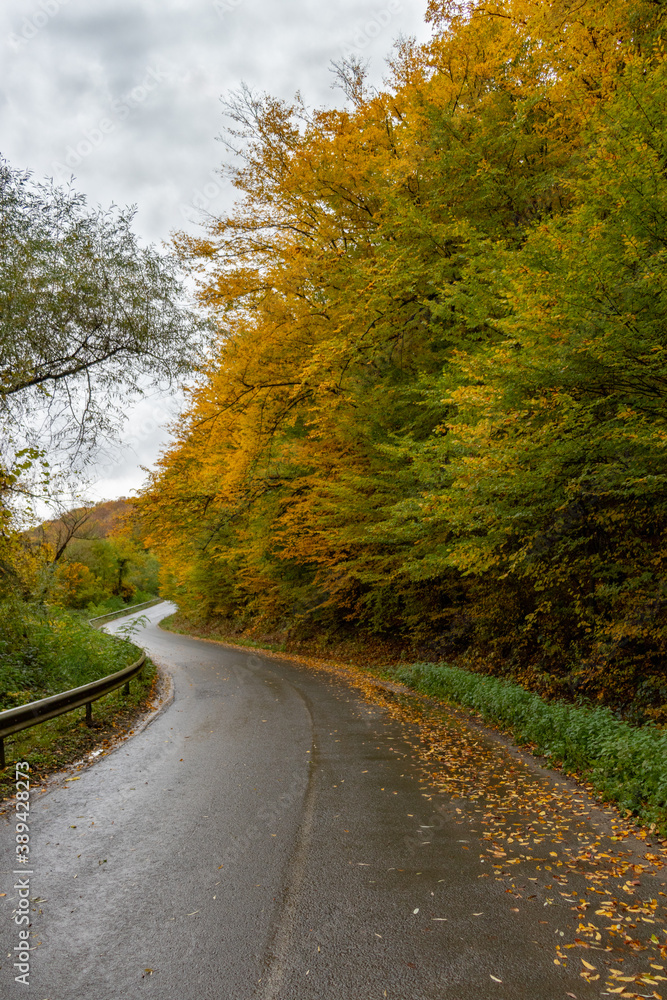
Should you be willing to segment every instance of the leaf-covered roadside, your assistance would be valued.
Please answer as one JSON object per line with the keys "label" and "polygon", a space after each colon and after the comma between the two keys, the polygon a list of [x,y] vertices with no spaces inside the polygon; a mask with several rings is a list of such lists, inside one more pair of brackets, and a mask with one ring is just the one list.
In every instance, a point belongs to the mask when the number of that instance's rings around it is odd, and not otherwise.
{"label": "leaf-covered roadside", "polygon": [[389,671],[400,682],[417,691],[449,701],[478,713],[484,721],[507,729],[519,744],[530,746],[566,772],[584,776],[604,799],[614,803],[663,835],[667,835],[667,730],[652,724],[634,726],[617,718],[607,707],[578,707],[560,702],[549,702],[511,682],[474,673],[444,664],[414,664]]}
{"label": "leaf-covered roadside", "polygon": [[[397,696],[371,687],[369,696],[399,719],[419,726],[419,740],[414,743],[416,757],[421,760],[430,786],[425,795],[437,817],[439,799],[448,807],[450,802],[471,837],[476,834],[481,866],[490,868],[478,876],[496,880],[508,897],[508,917],[518,908],[533,906],[535,919],[555,921],[554,962],[567,970],[574,963],[579,976],[599,989],[626,997],[666,997],[667,988],[667,844],[645,829],[637,829],[612,808],[601,808],[594,802],[592,786],[578,786],[564,778],[540,772],[531,761],[449,713],[409,696]],[[544,897],[538,912],[537,899]]]}
{"label": "leaf-covered roadside", "polygon": [[[667,843],[655,831],[640,828],[613,807],[596,804],[594,787],[542,769],[531,756],[523,754],[450,708],[396,683],[396,671],[331,663],[318,658],[262,649],[263,656],[293,661],[354,686],[369,701],[384,708],[402,723],[424,775],[425,816],[415,819],[414,847],[418,849],[426,829],[430,838],[438,835],[442,816],[452,812],[467,834],[462,850],[479,849],[480,877],[495,881],[508,898],[507,920],[522,907],[533,907],[535,920],[554,924],[554,963],[571,973],[574,964],[584,992],[569,994],[581,998],[610,994],[624,998],[647,997],[667,999]],[[160,623],[169,628],[169,618]]]}

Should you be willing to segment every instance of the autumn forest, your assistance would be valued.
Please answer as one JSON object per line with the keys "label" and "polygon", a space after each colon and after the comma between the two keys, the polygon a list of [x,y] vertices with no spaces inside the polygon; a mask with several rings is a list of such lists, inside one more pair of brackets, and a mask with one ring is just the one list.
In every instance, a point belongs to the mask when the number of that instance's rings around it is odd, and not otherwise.
{"label": "autumn forest", "polygon": [[217,620],[295,637],[352,635],[390,640],[413,658],[454,661],[512,679],[547,696],[607,702],[661,722],[667,697],[666,480],[667,109],[663,6],[642,0],[552,5],[524,0],[457,6],[432,0],[427,11],[433,34],[429,44],[398,43],[391,58],[384,90],[368,89],[362,64],[344,60],[335,72],[347,99],[342,110],[312,109],[242,89],[227,103],[227,168],[239,193],[233,212],[212,222],[203,237],[175,236],[181,262],[197,280],[199,304],[216,320],[216,338],[176,434],[139,503],[144,532],[162,567],[162,589],[192,621]]}

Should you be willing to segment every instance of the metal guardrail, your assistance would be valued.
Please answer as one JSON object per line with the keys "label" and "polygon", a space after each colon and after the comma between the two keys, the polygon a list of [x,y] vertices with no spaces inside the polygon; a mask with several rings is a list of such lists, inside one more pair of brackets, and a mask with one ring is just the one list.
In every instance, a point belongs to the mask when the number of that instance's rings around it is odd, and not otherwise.
{"label": "metal guardrail", "polygon": [[[6,767],[4,745],[5,737],[81,707],[86,706],[86,724],[92,725],[92,702],[125,685],[125,693],[129,693],[129,681],[139,673],[145,662],[147,656],[143,652],[138,660],[117,672],[82,686],[33,702],[0,712],[0,769]],[[123,610],[127,613],[152,602],[146,602]],[[90,620],[91,622],[110,616],[104,615]]]}
{"label": "metal guardrail", "polygon": [[138,609],[150,607],[163,602],[164,598],[158,597],[148,601],[118,609],[99,616],[89,619],[89,623],[99,622],[105,619],[114,617],[123,616]]}

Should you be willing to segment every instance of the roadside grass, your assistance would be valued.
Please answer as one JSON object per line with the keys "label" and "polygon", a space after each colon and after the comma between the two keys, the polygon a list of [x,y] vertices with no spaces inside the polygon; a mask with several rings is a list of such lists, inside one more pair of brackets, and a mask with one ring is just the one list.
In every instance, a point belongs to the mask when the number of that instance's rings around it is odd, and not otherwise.
{"label": "roadside grass", "polygon": [[[5,601],[0,604],[0,710],[18,706],[89,682],[112,673],[135,661],[141,653],[138,647],[93,629],[83,616],[57,608],[40,606],[17,601]],[[33,780],[37,781],[86,755],[94,749],[104,747],[129,727],[138,713],[148,707],[157,674],[154,664],[147,660],[139,676],[132,679],[128,697],[119,689],[92,703],[93,727],[85,726],[85,707],[10,736],[5,741],[6,769],[0,772],[0,800],[13,792],[11,764],[18,760],[29,761]]]}
{"label": "roadside grass", "polygon": [[59,608],[15,601],[2,601],[0,605],[0,711],[82,685],[123,668],[140,655],[136,647],[93,629],[82,615]]}
{"label": "roadside grass", "polygon": [[123,614],[127,612],[133,605],[154,600],[157,602],[161,599],[155,594],[138,590],[133,596],[129,605],[119,596],[106,597],[103,601],[88,604],[85,611],[85,617],[88,619],[116,612]]}
{"label": "roadside grass", "polygon": [[474,712],[484,721],[507,731],[519,743],[548,758],[549,762],[565,772],[589,783],[605,801],[613,802],[622,810],[637,817],[642,823],[667,835],[667,731],[653,723],[635,726],[618,719],[609,708],[576,706],[556,701],[550,703],[512,682],[471,672],[448,664],[420,663],[386,670],[385,674],[413,690]]}
{"label": "roadside grass", "polygon": [[140,674],[130,682],[130,696],[123,695],[120,688],[92,704],[93,727],[89,728],[85,723],[85,707],[10,736],[5,741],[6,769],[0,772],[0,802],[14,793],[14,776],[12,766],[15,761],[27,761],[30,765],[31,781],[36,784],[52,774],[81,759],[94,750],[104,750],[110,747],[116,739],[132,727],[137,715],[149,708],[157,675],[155,665],[148,659]]}
{"label": "roadside grass", "polygon": [[[96,607],[94,613],[90,606],[86,613],[86,619],[93,619],[97,617],[103,618],[106,620],[94,624],[96,628],[110,623],[114,621],[118,618],[134,612],[135,604],[125,605],[119,608],[113,608],[99,612]],[[162,597],[149,597],[144,601],[138,603],[149,606],[141,609],[146,612],[150,607],[162,602]]]}
{"label": "roadside grass", "polygon": [[[557,701],[548,701],[515,683],[443,663],[419,663],[390,666],[361,665],[358,660],[356,666],[371,676],[399,683],[414,691],[454,707],[462,708],[512,737],[516,743],[546,758],[549,764],[589,785],[603,801],[615,804],[619,809],[661,835],[667,837],[667,730],[652,722],[638,726],[618,719],[609,708],[579,706]],[[283,650],[258,641],[244,640],[192,626],[180,615],[173,615],[159,623],[166,629],[259,649]],[[313,650],[311,655],[322,656],[321,650]]]}

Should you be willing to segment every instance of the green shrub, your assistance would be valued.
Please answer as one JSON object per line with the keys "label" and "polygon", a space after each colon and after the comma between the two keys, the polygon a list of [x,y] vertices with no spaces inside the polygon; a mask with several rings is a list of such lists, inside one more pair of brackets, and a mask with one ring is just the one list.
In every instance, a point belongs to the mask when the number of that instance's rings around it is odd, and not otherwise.
{"label": "green shrub", "polygon": [[15,600],[0,601],[0,711],[82,685],[120,669],[138,657],[139,653],[136,647],[91,628],[85,617],[59,608],[38,605]]}
{"label": "green shrub", "polygon": [[654,724],[635,726],[620,720],[607,708],[578,707],[559,702],[548,702],[511,682],[471,672],[444,664],[420,663],[396,669],[394,676],[403,684],[421,692],[462,706],[479,714],[483,720],[509,730],[520,743],[529,744],[567,772],[574,772],[590,781],[604,798],[637,815],[643,822],[656,824],[663,832],[667,831],[667,732]]}

